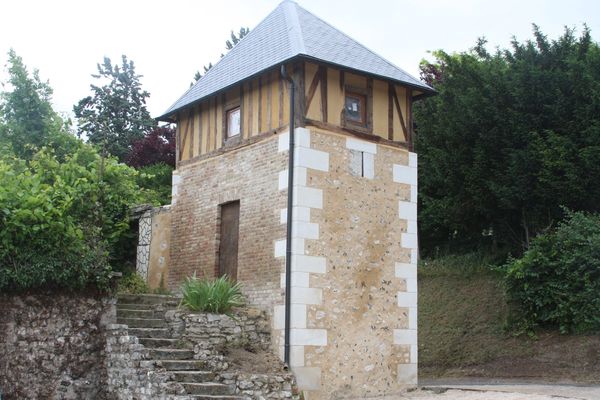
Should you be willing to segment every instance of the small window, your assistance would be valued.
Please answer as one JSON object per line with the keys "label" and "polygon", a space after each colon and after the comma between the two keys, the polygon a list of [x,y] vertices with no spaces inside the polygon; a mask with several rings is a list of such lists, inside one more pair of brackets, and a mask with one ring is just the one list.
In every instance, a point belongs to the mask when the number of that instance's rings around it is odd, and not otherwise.
{"label": "small window", "polygon": [[227,138],[231,138],[240,134],[240,118],[241,116],[240,111],[240,107],[236,107],[227,111],[226,116],[226,124]]}
{"label": "small window", "polygon": [[365,96],[353,93],[347,93],[345,97],[345,111],[346,121],[348,121],[357,124],[364,125],[366,121],[366,101]]}

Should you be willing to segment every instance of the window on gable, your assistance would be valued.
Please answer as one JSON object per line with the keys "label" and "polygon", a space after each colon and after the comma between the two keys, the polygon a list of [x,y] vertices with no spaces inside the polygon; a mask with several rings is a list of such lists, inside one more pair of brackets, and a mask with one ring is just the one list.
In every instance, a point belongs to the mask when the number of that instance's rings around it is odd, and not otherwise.
{"label": "window on gable", "polygon": [[240,107],[236,107],[231,109],[226,112],[226,126],[227,138],[231,138],[240,134],[240,118],[241,116]]}
{"label": "window on gable", "polygon": [[366,99],[364,95],[362,95],[350,92],[347,92],[345,96],[345,113],[346,121],[356,124],[361,125],[366,125]]}

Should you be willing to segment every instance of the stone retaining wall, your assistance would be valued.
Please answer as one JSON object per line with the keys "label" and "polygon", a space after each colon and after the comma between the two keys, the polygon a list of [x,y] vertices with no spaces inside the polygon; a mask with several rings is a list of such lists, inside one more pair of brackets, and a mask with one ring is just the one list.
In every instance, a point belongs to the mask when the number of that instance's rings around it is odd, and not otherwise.
{"label": "stone retaining wall", "polygon": [[106,399],[105,337],[105,327],[115,318],[114,300],[69,293],[46,295],[42,294],[30,295],[0,295],[0,391],[2,399]]}
{"label": "stone retaining wall", "polygon": [[184,323],[183,339],[188,340],[195,343],[200,342],[210,343],[212,346],[221,345],[234,342],[247,341],[264,350],[270,347],[270,326],[265,312],[257,309],[239,309],[231,316],[221,314],[201,313],[186,313],[180,312],[180,317]]}

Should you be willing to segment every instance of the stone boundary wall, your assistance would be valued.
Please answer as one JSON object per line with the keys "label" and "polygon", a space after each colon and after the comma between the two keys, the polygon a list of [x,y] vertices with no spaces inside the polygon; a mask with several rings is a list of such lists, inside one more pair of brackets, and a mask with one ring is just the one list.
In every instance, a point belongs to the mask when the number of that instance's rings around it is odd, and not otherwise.
{"label": "stone boundary wall", "polygon": [[114,300],[64,292],[53,294],[18,295],[0,295],[0,392],[3,400],[22,399],[107,399],[105,357],[106,328],[115,318]]}

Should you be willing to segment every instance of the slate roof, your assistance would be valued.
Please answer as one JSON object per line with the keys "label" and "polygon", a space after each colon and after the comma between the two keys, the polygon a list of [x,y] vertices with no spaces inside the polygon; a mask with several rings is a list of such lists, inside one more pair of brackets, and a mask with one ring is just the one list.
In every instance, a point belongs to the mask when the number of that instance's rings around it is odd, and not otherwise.
{"label": "slate roof", "polygon": [[202,99],[293,58],[302,57],[339,66],[392,80],[410,86],[427,93],[434,93],[433,89],[361,44],[301,7],[293,1],[285,0],[276,8],[170,107],[159,119],[164,119],[181,109]]}

